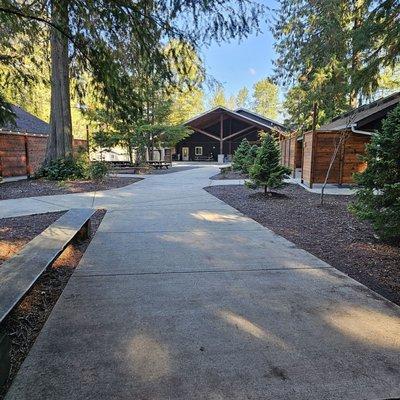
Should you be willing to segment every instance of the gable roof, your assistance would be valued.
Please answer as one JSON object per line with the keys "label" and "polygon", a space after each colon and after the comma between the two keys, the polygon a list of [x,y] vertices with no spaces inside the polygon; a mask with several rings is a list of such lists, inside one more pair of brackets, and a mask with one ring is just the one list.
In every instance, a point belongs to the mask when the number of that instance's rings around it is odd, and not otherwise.
{"label": "gable roof", "polygon": [[252,119],[253,120],[264,123],[267,125],[274,126],[282,130],[286,130],[286,127],[282,124],[274,120],[261,115],[257,113],[244,108],[239,108],[233,111],[235,111],[235,112],[248,117]]}
{"label": "gable roof", "polygon": [[339,130],[354,127],[359,129],[363,128],[363,126],[372,121],[385,118],[388,112],[395,108],[400,102],[400,91],[389,96],[377,100],[369,104],[361,106],[355,109],[337,116],[330,122],[320,127],[319,130]]}
{"label": "gable roof", "polygon": [[15,115],[15,124],[7,124],[4,126],[0,126],[0,131],[20,132],[34,134],[43,134],[48,135],[50,132],[50,125],[44,121],[29,113],[20,107],[12,104],[11,108]]}
{"label": "gable roof", "polygon": [[277,122],[261,116],[250,111],[242,109],[239,109],[234,111],[222,106],[219,106],[198,115],[185,122],[184,125],[196,127],[196,125],[204,124],[213,120],[222,113],[224,113],[234,118],[253,124],[261,129],[270,129],[275,130],[280,132],[286,129],[285,127]]}

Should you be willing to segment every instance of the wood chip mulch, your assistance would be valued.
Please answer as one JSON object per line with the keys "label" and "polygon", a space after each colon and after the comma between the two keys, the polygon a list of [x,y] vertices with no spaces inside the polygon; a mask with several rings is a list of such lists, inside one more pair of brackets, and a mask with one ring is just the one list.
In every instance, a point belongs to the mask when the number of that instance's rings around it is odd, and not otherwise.
{"label": "wood chip mulch", "polygon": [[234,179],[232,180],[239,179],[244,179],[248,178],[248,175],[238,171],[228,171],[224,173],[220,173],[211,177],[210,179],[215,180],[225,180]]}
{"label": "wood chip mulch", "polygon": [[308,192],[297,185],[289,185],[279,191],[277,195],[269,197],[258,191],[251,190],[243,186],[213,186],[206,188],[207,191],[256,221],[311,253],[392,301],[400,305],[400,243],[384,243],[376,239],[372,228],[368,222],[357,220],[348,210],[348,205],[354,200],[353,196],[325,196],[325,205],[321,206],[319,202],[320,195]]}
{"label": "wood chip mulch", "polygon": [[21,180],[13,182],[6,182],[0,183],[0,200],[53,195],[100,191],[118,188],[132,184],[142,179],[143,178],[123,177],[109,177],[101,181],[85,181],[81,180],[73,181],[65,181],[61,182],[44,180],[44,179]]}
{"label": "wood chip mulch", "polygon": [[[105,210],[99,210],[91,217],[91,233],[89,238],[79,242],[73,241],[43,274],[14,310],[8,315],[2,325],[2,329],[11,339],[11,349],[10,353],[11,363],[11,370],[7,383],[0,388],[0,400],[4,398],[15,376],[50,314],[59,297],[93,237],[105,214]],[[0,219],[0,264],[9,258],[27,243],[61,216],[64,212],[57,212],[12,218]]]}

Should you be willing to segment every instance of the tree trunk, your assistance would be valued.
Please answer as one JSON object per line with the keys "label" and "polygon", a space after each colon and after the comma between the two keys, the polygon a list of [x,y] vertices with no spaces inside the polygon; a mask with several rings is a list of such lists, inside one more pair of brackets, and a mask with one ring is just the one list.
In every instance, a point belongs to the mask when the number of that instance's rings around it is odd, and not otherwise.
{"label": "tree trunk", "polygon": [[[47,163],[55,159],[68,156],[72,154],[72,129],[70,99],[69,64],[68,51],[68,41],[67,37],[57,30],[52,27],[50,40],[51,50],[51,94],[50,135],[47,144],[45,162]],[[68,14],[68,4],[69,0],[52,0],[52,22],[58,26],[63,31],[68,32],[69,21]]]}
{"label": "tree trunk", "polygon": [[354,36],[357,31],[360,27],[362,23],[363,15],[363,9],[365,0],[353,0],[352,5],[353,21],[352,31],[353,35],[351,49],[351,88],[350,97],[349,101],[350,105],[353,109],[358,107],[359,103],[358,95],[359,91],[355,86],[355,77],[361,67],[361,54],[356,45]]}

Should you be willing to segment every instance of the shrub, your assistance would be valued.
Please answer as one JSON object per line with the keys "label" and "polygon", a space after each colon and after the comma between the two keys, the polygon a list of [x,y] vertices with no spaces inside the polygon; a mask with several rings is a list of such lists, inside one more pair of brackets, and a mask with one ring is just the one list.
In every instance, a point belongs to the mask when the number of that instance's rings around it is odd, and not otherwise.
{"label": "shrub", "polygon": [[366,154],[363,159],[367,162],[367,168],[363,173],[355,174],[355,180],[361,188],[357,191],[355,203],[350,206],[350,210],[359,218],[365,220],[369,220],[372,224],[379,237],[386,240],[400,238],[400,106],[397,106],[387,117],[383,122],[382,127],[372,138],[370,143],[366,148]]}
{"label": "shrub", "polygon": [[108,174],[109,168],[108,170],[108,166],[105,162],[99,161],[92,161],[89,166],[88,171],[88,178],[94,180],[101,180],[105,178]]}
{"label": "shrub", "polygon": [[233,156],[232,161],[232,166],[234,170],[243,170],[243,167],[245,163],[245,160],[249,152],[251,147],[250,144],[246,138],[242,140],[242,141],[236,150]]}
{"label": "shrub", "polygon": [[108,167],[104,162],[96,161],[91,162],[89,159],[87,154],[83,153],[79,153],[76,157],[68,156],[70,157],[56,159],[41,167],[35,177],[43,177],[50,180],[60,181],[69,180],[77,180],[82,179],[99,180],[103,179],[108,173]]}
{"label": "shrub", "polygon": [[51,161],[47,164],[41,167],[41,168],[36,175],[36,177],[43,177],[50,180],[54,180],[58,181],[67,180],[84,179],[84,174],[81,165],[76,162],[78,161],[71,156],[64,158],[60,158]]}
{"label": "shrub", "polygon": [[283,180],[288,177],[291,170],[288,167],[280,165],[280,150],[276,141],[269,133],[262,139],[262,143],[257,152],[257,155],[253,165],[250,169],[250,181],[245,183],[248,187],[253,188],[264,187],[265,194],[270,192],[270,189],[276,189],[284,186]]}

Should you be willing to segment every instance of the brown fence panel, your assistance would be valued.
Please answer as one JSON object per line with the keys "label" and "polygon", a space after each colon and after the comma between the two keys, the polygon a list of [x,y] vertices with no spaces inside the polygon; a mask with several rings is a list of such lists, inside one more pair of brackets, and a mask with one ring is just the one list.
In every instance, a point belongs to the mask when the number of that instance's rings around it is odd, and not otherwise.
{"label": "brown fence panel", "polygon": [[[47,142],[47,135],[35,135],[7,132],[0,132],[0,176],[5,177],[23,176],[29,174],[33,175],[40,167],[44,160]],[[86,140],[78,139],[73,139],[73,147],[74,153],[81,149],[86,150],[88,145]]]}

